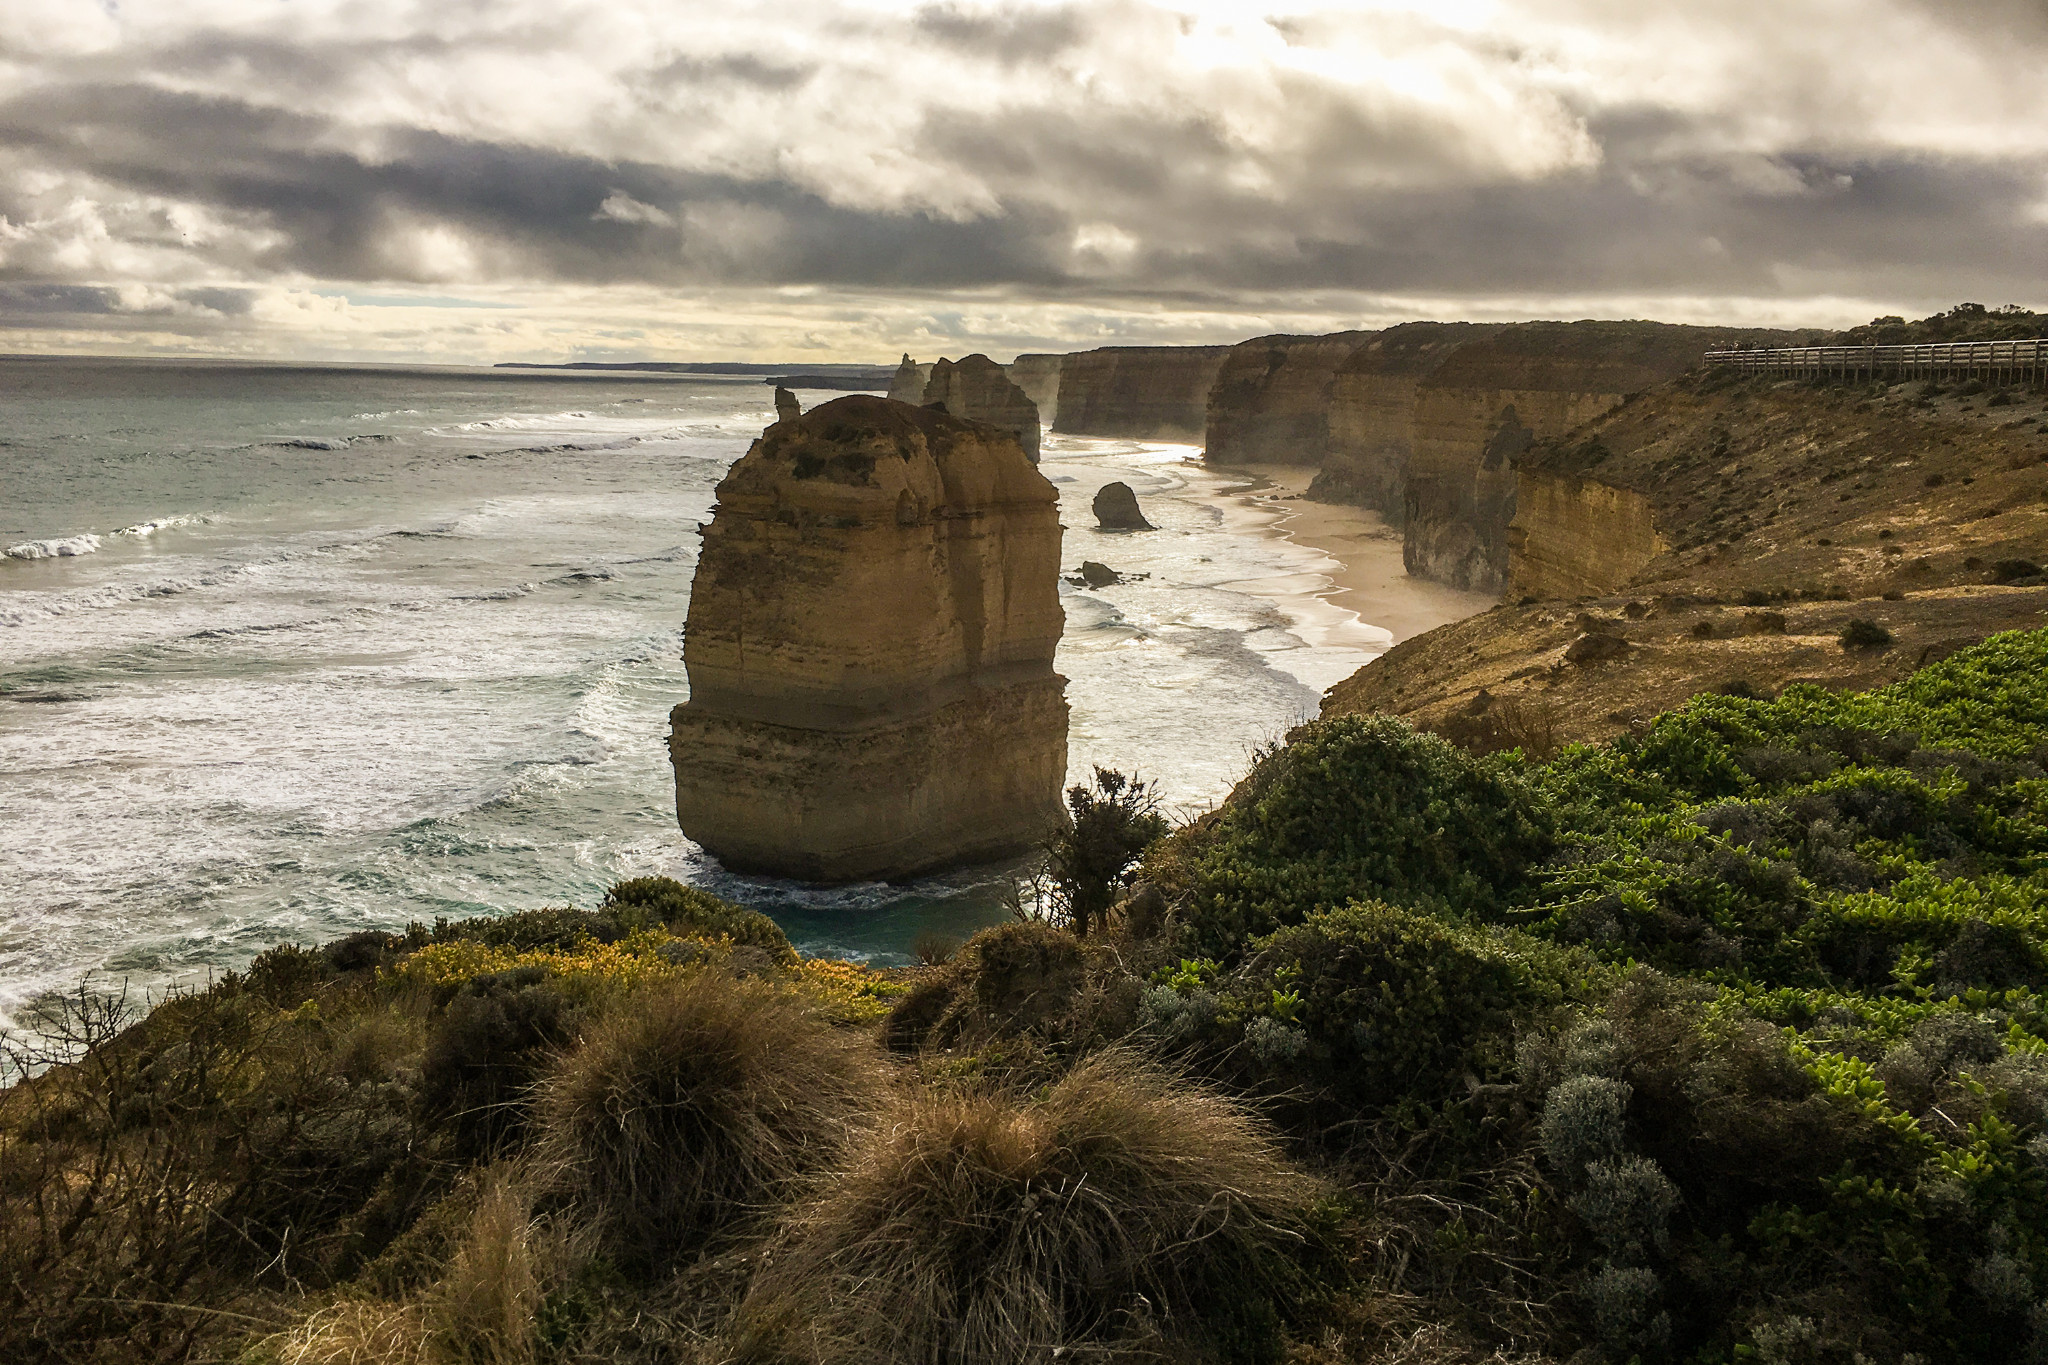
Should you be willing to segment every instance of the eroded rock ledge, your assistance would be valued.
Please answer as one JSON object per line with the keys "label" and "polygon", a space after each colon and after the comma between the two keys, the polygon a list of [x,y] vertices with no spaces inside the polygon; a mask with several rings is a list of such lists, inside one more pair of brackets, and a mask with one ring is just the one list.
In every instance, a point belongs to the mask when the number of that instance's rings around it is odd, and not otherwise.
{"label": "eroded rock ledge", "polygon": [[672,712],[678,817],[683,830],[732,869],[824,881],[885,879],[1000,855],[1029,843],[1057,818],[1066,764],[1067,705],[1052,661],[1064,622],[1056,591],[1061,538],[1055,491],[1008,433],[943,412],[864,395],[837,399],[769,429],[721,483],[692,588],[685,649],[692,698]]}

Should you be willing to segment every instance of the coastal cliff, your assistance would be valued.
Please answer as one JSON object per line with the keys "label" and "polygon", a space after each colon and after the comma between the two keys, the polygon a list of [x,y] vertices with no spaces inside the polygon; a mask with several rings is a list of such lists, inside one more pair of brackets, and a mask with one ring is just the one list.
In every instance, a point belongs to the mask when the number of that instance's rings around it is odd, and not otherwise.
{"label": "coastal cliff", "polygon": [[1412,446],[1404,497],[1404,563],[1411,574],[1474,591],[1499,592],[1507,582],[1507,529],[1515,514],[1515,465],[1536,441],[1561,435],[1619,406],[1627,397],[1673,378],[1695,365],[1703,351],[1731,337],[1725,330],[1648,323],[1538,322],[1496,328],[1457,347],[1416,384]]}
{"label": "coastal cliff", "polygon": [[1062,354],[1025,354],[1017,356],[1009,366],[1004,367],[1008,378],[1027,395],[1036,406],[1042,428],[1051,429],[1057,419],[1059,389],[1062,370],[1066,357]]}
{"label": "coastal cliff", "polygon": [[1322,336],[1265,336],[1242,343],[1230,350],[1210,391],[1205,410],[1205,460],[1220,463],[1275,463],[1291,465],[1321,465],[1329,448],[1333,382],[1337,368],[1375,334],[1368,332],[1345,332]]}
{"label": "coastal cliff", "polygon": [[936,405],[956,417],[988,423],[1013,436],[1033,464],[1039,462],[1040,420],[1038,408],[1026,393],[1009,379],[1003,368],[979,352],[954,361],[943,358],[933,364],[922,394],[922,406]]}
{"label": "coastal cliff", "polygon": [[1209,394],[1230,347],[1110,347],[1066,355],[1061,368],[1054,431],[1070,434],[1195,442],[1203,440]]}
{"label": "coastal cliff", "polygon": [[1620,590],[1669,547],[1658,528],[1652,499],[1639,492],[1590,479],[1536,469],[1522,469],[1517,476],[1516,510],[1505,537],[1509,556],[1505,597],[1568,598],[1598,596]]}
{"label": "coastal cliff", "polygon": [[2048,620],[2048,441],[2033,400],[1945,392],[1919,385],[1813,387],[1700,370],[1649,391],[1562,437],[1533,440],[1519,458],[1513,518],[1505,535],[1507,604],[1403,642],[1327,693],[1323,715],[1391,713],[1452,736],[1543,750],[1567,742],[1608,740],[1706,689],[1765,695],[1797,681],[1844,689],[1885,684],[2001,630],[2036,628]]}
{"label": "coastal cliff", "polygon": [[1457,348],[1496,329],[1483,324],[1420,322],[1390,328],[1357,347],[1337,368],[1332,382],[1327,441],[1321,469],[1309,489],[1309,496],[1321,501],[1355,504],[1377,511],[1395,528],[1405,520],[1407,471],[1414,450],[1417,386],[1447,360]]}
{"label": "coastal cliff", "polygon": [[1064,622],[1056,591],[1060,542],[1056,492],[1007,433],[938,410],[852,395],[771,427],[721,483],[691,593],[685,651],[692,697],[672,713],[678,816],[684,831],[731,868],[822,881],[884,879],[999,855],[1028,844],[1057,820],[1066,764],[1067,705],[1052,660]]}

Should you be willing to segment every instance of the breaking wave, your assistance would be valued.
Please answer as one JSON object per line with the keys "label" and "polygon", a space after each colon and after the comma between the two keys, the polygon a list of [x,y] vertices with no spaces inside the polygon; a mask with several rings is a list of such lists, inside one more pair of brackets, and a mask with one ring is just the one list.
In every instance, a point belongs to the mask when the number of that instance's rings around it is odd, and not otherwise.
{"label": "breaking wave", "polygon": [[26,541],[9,546],[3,551],[5,557],[26,560],[79,556],[98,552],[103,544],[100,536],[88,533],[70,537]]}

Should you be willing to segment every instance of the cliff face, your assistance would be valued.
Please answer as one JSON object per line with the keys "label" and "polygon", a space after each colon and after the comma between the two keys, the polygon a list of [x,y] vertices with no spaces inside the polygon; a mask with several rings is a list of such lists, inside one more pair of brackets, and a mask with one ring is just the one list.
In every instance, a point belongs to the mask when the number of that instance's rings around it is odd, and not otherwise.
{"label": "cliff face", "polygon": [[[1924,398],[1919,384],[1814,388],[1700,370],[1649,391],[1561,438],[1537,441],[1519,458],[1517,506],[1506,539],[1509,604],[1403,642],[1328,693],[1322,714],[1392,712],[1452,735],[1494,728],[1503,744],[1605,740],[1703,690],[1739,685],[1770,694],[1797,680],[1837,688],[1882,684],[1999,630],[2039,627],[2048,611],[2048,587],[2037,573],[2048,548],[2048,429],[2011,415],[2033,409],[1955,394]],[[1895,637],[1891,647],[1844,648],[1839,632],[1856,619],[1877,622]],[[1603,657],[1571,653],[1590,633],[1621,641]]]}
{"label": "cliff face", "polygon": [[1517,474],[1515,512],[1506,534],[1509,561],[1505,597],[1570,598],[1600,596],[1618,591],[1670,547],[1658,529],[1653,502],[1640,492],[1588,479],[1525,468]]}
{"label": "cliff face", "polygon": [[942,358],[934,363],[922,394],[922,405],[938,405],[956,417],[988,423],[1014,436],[1032,463],[1039,461],[1040,421],[1037,407],[1021,388],[1009,380],[1002,367],[983,354],[972,354],[956,362]]}
{"label": "cliff face", "polygon": [[1399,325],[1371,338],[1353,351],[1334,373],[1330,402],[1328,441],[1322,469],[1310,487],[1309,496],[1324,501],[1349,503],[1374,509],[1396,528],[1404,522],[1408,466],[1414,449],[1417,387],[1458,348],[1496,329],[1488,325],[1426,322]]}
{"label": "cliff face", "polygon": [[691,592],[685,651],[692,697],[672,713],[678,816],[683,830],[731,868],[822,881],[881,879],[999,855],[1029,844],[1057,819],[1066,763],[1067,704],[1052,661],[1064,622],[1056,591],[1061,537],[1055,491],[1005,432],[941,412],[868,396],[845,396],[770,428],[721,483]]}
{"label": "cliff face", "polygon": [[1515,515],[1515,462],[1536,441],[1560,435],[1618,406],[1628,396],[1669,380],[1691,368],[1704,350],[1731,337],[1727,331],[1646,323],[1524,323],[1500,328],[1457,347],[1417,383],[1412,449],[1404,498],[1404,559],[1409,573],[1477,591],[1500,591],[1507,581],[1507,527]]}
{"label": "cliff face", "polygon": [[1057,421],[1058,397],[1062,367],[1066,357],[1059,354],[1026,354],[1017,356],[1010,366],[1005,367],[1008,378],[1026,394],[1036,406],[1042,428],[1052,428]]}
{"label": "cliff face", "polygon": [[1075,434],[1196,442],[1203,439],[1209,393],[1230,347],[1112,347],[1066,355],[1061,371],[1054,431]]}
{"label": "cliff face", "polygon": [[1346,332],[1316,337],[1272,336],[1253,339],[1230,349],[1207,402],[1205,459],[1221,463],[1273,463],[1320,466],[1330,445],[1331,400],[1336,370],[1375,334],[1368,332]]}
{"label": "cliff face", "polygon": [[891,382],[887,395],[890,400],[917,406],[922,404],[924,389],[933,367],[929,364],[921,365],[916,362],[907,353],[902,356],[900,364]]}

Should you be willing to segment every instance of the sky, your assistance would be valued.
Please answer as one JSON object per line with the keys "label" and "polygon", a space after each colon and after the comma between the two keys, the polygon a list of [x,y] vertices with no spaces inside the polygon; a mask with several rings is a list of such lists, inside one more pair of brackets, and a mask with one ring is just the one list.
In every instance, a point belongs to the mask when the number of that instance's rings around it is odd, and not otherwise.
{"label": "sky", "polygon": [[1436,319],[1609,318],[1835,327],[1969,302],[2048,303],[2048,0],[1388,0],[1384,3],[869,3],[811,0],[0,0],[0,350],[470,363],[651,358],[846,361],[1222,341]]}

